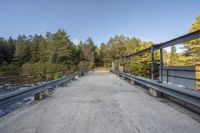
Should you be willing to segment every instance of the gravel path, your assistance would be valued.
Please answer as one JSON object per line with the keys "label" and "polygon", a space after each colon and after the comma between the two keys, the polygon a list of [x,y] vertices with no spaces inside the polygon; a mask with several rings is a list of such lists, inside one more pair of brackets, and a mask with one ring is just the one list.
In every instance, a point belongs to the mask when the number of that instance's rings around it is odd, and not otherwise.
{"label": "gravel path", "polygon": [[141,133],[200,133],[200,123],[190,117],[186,114],[168,105],[167,103],[161,102],[156,98],[149,96],[143,89],[134,86],[121,79],[115,75],[104,71],[96,71],[85,76],[65,87],[57,88],[56,92],[54,95],[23,109],[14,112],[0,119],[0,132],[3,133]]}

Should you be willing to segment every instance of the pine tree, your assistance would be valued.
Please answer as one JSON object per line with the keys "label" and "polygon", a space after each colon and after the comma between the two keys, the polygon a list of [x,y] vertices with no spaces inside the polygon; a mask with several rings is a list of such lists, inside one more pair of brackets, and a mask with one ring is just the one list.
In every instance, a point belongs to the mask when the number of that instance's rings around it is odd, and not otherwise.
{"label": "pine tree", "polygon": [[16,41],[16,46],[15,57],[15,61],[17,61],[17,64],[20,66],[24,64],[25,62],[29,61],[31,57],[30,50],[30,42],[25,35],[19,35]]}
{"label": "pine tree", "polygon": [[[187,52],[187,55],[189,55],[193,57],[191,58],[187,61],[187,63],[192,65],[196,64],[200,64],[200,57],[199,59],[200,55],[200,39],[196,39],[188,42],[184,45],[187,50],[186,54]],[[193,32],[199,30],[200,30],[200,15],[198,16],[197,16],[189,31],[189,32]]]}
{"label": "pine tree", "polygon": [[171,49],[170,57],[170,61],[169,65],[174,66],[177,64],[177,62],[176,64],[177,59],[176,46],[172,46]]}

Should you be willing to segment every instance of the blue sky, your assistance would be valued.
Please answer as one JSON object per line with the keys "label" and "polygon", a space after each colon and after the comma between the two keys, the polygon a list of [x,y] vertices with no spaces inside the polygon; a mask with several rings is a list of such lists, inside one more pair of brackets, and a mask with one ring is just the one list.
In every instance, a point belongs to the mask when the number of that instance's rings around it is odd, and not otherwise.
{"label": "blue sky", "polygon": [[150,40],[159,43],[187,33],[189,28],[194,20],[196,16],[200,14],[200,0],[0,0],[0,36],[5,37],[11,36],[16,37],[20,34],[32,35],[37,34],[44,34],[48,31],[53,32],[60,28],[65,29],[73,41],[85,40],[88,36],[92,37],[95,43],[98,44],[105,42],[112,36],[119,34],[123,34],[130,37],[135,36],[147,41]]}

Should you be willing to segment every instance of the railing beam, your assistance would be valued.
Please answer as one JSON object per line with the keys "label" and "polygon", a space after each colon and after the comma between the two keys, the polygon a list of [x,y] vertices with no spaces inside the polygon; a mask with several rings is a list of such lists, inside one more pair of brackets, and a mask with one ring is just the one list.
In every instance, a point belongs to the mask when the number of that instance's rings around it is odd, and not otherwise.
{"label": "railing beam", "polygon": [[[170,46],[174,46],[174,45],[183,43],[189,41],[200,38],[200,30],[194,32],[178,37],[163,43],[158,44],[154,44],[154,46],[153,44],[154,50],[158,50],[162,48],[165,48]],[[119,60],[123,60],[123,59],[132,57],[144,54],[145,53],[150,53],[151,51],[151,47],[148,48],[140,51],[139,51],[135,53],[133,53],[124,57],[125,58],[123,58]]]}

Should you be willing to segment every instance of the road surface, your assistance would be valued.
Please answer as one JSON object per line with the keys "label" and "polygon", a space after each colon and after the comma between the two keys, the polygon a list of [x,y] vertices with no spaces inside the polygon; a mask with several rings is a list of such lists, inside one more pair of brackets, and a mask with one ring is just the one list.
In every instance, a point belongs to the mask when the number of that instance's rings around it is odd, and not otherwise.
{"label": "road surface", "polygon": [[14,112],[0,119],[0,132],[3,133],[200,133],[200,123],[190,117],[186,114],[171,106],[164,102],[158,101],[160,100],[149,95],[142,89],[140,87],[134,86],[121,79],[115,75],[104,71],[96,71],[90,73],[86,76],[80,78],[69,85],[64,87],[57,88],[56,92],[54,95],[43,100],[35,103],[30,106]]}

